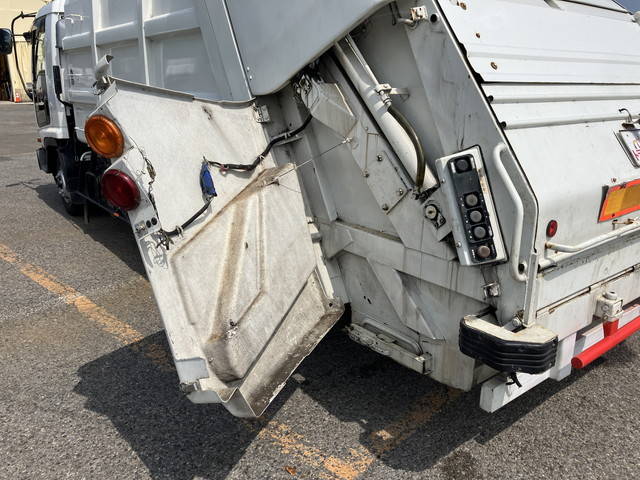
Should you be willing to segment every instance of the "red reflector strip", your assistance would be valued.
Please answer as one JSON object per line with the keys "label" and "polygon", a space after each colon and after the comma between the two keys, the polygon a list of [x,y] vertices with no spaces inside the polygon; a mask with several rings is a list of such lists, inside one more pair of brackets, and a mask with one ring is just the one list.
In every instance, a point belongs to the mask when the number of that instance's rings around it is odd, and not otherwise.
{"label": "red reflector strip", "polygon": [[600,212],[599,221],[601,222],[613,219],[630,213],[635,211],[640,210],[640,178],[623,184],[610,187],[607,192]]}

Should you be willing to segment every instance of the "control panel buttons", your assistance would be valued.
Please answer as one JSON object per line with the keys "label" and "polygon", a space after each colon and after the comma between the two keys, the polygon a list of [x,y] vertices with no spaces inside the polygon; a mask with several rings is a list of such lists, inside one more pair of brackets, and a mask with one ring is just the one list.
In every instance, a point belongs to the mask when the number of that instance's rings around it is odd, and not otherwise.
{"label": "control panel buttons", "polygon": [[486,259],[490,257],[492,252],[490,248],[486,245],[482,245],[476,249],[476,254],[479,259]]}
{"label": "control panel buttons", "polygon": [[472,223],[480,223],[484,218],[482,212],[478,210],[474,210],[469,213],[469,218]]}
{"label": "control panel buttons", "polygon": [[472,208],[478,206],[479,202],[479,198],[476,194],[472,193],[468,194],[464,197],[464,201],[467,207],[471,207]]}
{"label": "control panel buttons", "polygon": [[474,147],[467,150],[435,160],[441,182],[441,188],[446,198],[448,214],[452,232],[461,265],[469,266],[487,264],[506,260],[506,254],[494,205],[486,175],[481,151],[479,147]]}
{"label": "control panel buttons", "polygon": [[462,173],[467,171],[470,170],[471,166],[470,161],[466,158],[460,158],[462,159],[458,159],[455,163],[455,168],[457,173]]}
{"label": "control panel buttons", "polygon": [[474,228],[473,229],[473,236],[478,240],[486,238],[488,233],[486,228],[482,226],[478,226]]}

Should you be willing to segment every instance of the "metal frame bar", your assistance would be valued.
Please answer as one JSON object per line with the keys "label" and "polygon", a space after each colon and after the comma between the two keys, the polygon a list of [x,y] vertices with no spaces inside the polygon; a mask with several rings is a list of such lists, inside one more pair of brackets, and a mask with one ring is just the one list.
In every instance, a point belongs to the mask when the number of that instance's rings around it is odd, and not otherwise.
{"label": "metal frame bar", "polygon": [[638,232],[640,232],[640,220],[634,220],[627,225],[606,234],[600,235],[577,245],[569,245],[557,244],[549,241],[545,245],[547,249],[554,250],[559,253],[543,259],[539,263],[541,270],[556,266],[565,261],[582,253]]}
{"label": "metal frame bar", "polygon": [[524,222],[524,205],[517,190],[504,166],[501,155],[509,150],[504,143],[499,143],[495,148],[493,152],[494,164],[509,195],[513,203],[515,210],[515,217],[513,230],[513,234],[510,251],[510,271],[513,278],[519,282],[526,282],[528,278],[526,274],[527,270],[527,262],[520,260],[520,255],[522,235]]}

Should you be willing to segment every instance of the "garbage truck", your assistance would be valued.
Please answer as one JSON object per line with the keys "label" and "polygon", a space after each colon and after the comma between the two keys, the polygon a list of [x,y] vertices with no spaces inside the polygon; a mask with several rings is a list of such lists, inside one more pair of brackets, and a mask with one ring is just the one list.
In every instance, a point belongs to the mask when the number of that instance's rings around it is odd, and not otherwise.
{"label": "garbage truck", "polygon": [[[53,0],[34,15],[33,29],[24,34],[33,47],[33,101],[42,144],[36,155],[40,169],[53,176],[64,206],[70,215],[83,215],[95,204],[130,224],[161,314],[182,391],[195,403],[222,403],[232,415],[260,417],[297,367],[341,317],[350,339],[423,375],[465,392],[480,384],[480,407],[492,413],[547,379],[559,381],[594,361],[640,330],[640,18],[613,0],[296,0]],[[17,32],[0,35],[6,52]]]}

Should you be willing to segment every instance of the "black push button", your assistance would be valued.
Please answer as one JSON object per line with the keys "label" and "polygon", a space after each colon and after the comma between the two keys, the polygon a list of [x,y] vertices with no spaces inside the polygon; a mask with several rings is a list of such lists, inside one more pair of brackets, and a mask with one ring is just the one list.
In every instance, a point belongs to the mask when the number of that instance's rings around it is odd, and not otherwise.
{"label": "black push button", "polygon": [[482,226],[478,226],[473,229],[473,234],[476,239],[484,239],[487,235],[487,229]]}
{"label": "black push button", "polygon": [[475,194],[469,194],[465,196],[464,200],[467,207],[474,207],[478,206],[479,202],[479,197]]}
{"label": "black push button", "polygon": [[457,173],[462,173],[468,171],[471,167],[469,160],[465,158],[460,158],[462,159],[458,159],[455,163],[455,166]]}
{"label": "black push button", "polygon": [[477,223],[481,222],[484,218],[482,212],[478,210],[474,210],[469,213],[469,217],[472,223]]}

